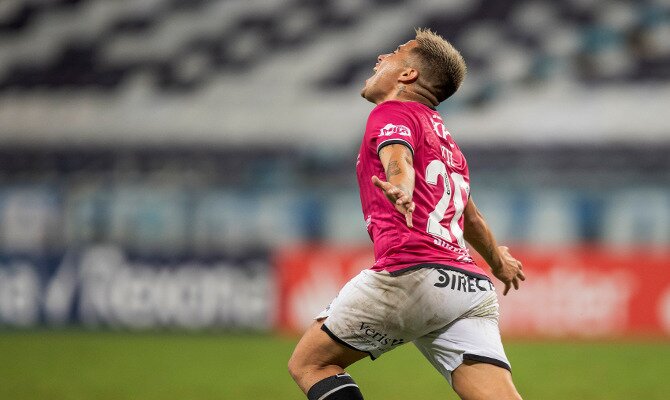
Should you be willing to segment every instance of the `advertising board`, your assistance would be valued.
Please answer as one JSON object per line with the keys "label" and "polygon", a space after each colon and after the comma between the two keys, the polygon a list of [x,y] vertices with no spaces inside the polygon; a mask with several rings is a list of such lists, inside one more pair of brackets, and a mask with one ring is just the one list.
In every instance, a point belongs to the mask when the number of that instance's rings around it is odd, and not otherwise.
{"label": "advertising board", "polygon": [[[505,296],[501,294],[502,284],[493,278],[498,292],[501,312],[500,324],[503,335],[521,337],[609,337],[625,335],[670,335],[670,251],[656,248],[617,249],[586,246],[564,246],[550,249],[514,247],[511,252],[523,262],[527,278],[520,289]],[[329,303],[346,281],[371,264],[373,259],[371,248],[365,246],[345,247],[319,246],[304,246],[285,250],[275,258],[279,285],[279,329],[298,332],[308,326],[314,316]]]}
{"label": "advertising board", "polygon": [[43,325],[56,326],[79,324],[93,328],[115,328],[136,330],[169,328],[186,329],[207,329],[211,328],[257,330],[272,329],[275,301],[273,277],[267,256],[221,257],[200,258],[187,256],[162,260],[143,257],[129,256],[117,246],[93,246],[79,251],[69,251],[64,256],[39,257],[5,256],[0,261],[0,326],[26,328]]}

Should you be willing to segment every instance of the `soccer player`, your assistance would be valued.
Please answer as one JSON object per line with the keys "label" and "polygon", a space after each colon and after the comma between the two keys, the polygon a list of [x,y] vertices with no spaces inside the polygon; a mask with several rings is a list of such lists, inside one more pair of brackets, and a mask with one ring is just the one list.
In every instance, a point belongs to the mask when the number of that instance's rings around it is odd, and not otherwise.
{"label": "soccer player", "polygon": [[470,256],[466,241],[485,259],[494,275],[504,284],[504,295],[525,279],[521,263],[511,256],[507,248],[499,246],[470,195],[469,174],[466,160],[445,126],[436,106],[456,92],[465,76],[466,66],[459,52],[440,36],[426,29],[417,29],[415,38],[400,46],[392,53],[379,56],[374,75],[366,81],[360,95],[376,105],[368,119],[356,167],[363,213],[369,234],[374,244],[375,264],[348,282],[329,306],[320,314],[298,343],[288,365],[292,377],[310,400],[364,399],[360,389],[344,369],[366,356],[373,358],[411,341],[447,380],[462,399],[521,399],[511,379],[511,369],[502,346],[498,323],[498,300],[491,281]]}

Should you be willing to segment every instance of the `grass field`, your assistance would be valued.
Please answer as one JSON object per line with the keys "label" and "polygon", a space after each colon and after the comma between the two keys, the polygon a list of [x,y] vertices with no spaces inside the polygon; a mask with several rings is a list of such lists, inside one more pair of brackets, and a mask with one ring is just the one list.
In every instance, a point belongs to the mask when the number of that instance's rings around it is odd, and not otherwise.
{"label": "grass field", "polygon": [[[245,399],[262,400],[303,399],[302,395],[290,380],[285,366],[296,339],[255,335],[94,333],[90,332],[68,331],[64,332],[0,332],[0,400],[72,400],[79,399],[118,400],[131,399],[148,400]],[[599,343],[535,342],[509,342],[506,350],[514,369],[515,382],[525,399],[601,399],[605,400],[670,399],[670,341],[624,341]],[[407,345],[374,361],[364,360],[349,370],[361,387],[367,399],[456,399],[446,381],[428,365],[412,345]]]}

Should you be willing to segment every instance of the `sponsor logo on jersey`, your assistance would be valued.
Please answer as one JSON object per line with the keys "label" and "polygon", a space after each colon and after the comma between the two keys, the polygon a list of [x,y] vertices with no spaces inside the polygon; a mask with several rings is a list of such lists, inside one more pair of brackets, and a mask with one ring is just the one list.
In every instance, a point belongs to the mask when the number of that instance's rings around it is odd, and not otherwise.
{"label": "sponsor logo on jersey", "polygon": [[403,125],[395,125],[390,123],[381,128],[379,136],[381,137],[386,136],[398,135],[403,136],[411,136],[411,132],[409,128]]}

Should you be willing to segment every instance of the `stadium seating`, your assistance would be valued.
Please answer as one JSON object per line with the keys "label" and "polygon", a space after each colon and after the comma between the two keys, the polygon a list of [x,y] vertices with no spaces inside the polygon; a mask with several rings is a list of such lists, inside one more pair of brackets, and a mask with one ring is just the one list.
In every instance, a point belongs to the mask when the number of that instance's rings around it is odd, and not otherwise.
{"label": "stadium seating", "polygon": [[[389,23],[401,22],[412,2],[372,0],[364,1],[206,1],[153,0],[148,1],[51,0],[9,0],[0,9],[1,56],[0,61],[0,91],[51,89],[115,89],[139,75],[147,73],[161,90],[187,91],[201,89],[216,74],[238,74],[268,63],[293,49],[327,45],[336,31],[336,40],[346,41],[349,33],[369,24],[371,11],[401,13]],[[429,26],[451,39],[463,50],[473,75],[491,74],[481,88],[500,83],[525,83],[550,78],[552,74],[566,73],[573,79],[586,83],[667,80],[670,76],[670,50],[667,44],[669,10],[659,2],[645,1],[609,2],[605,1],[533,2],[507,0],[498,2],[454,2],[419,2],[417,16],[407,21],[416,26]],[[370,54],[338,54],[330,70],[315,78],[315,83],[323,88],[359,86],[359,77],[370,70]],[[389,49],[395,41],[408,34],[404,29],[396,29],[382,37],[374,35],[370,48]],[[473,93],[470,101],[481,98],[481,94]]]}
{"label": "stadium seating", "polygon": [[[0,180],[6,185],[0,195],[0,244],[5,251],[46,251],[92,241],[112,241],[147,252],[202,251],[249,246],[273,246],[307,238],[348,242],[367,240],[358,215],[352,164],[368,105],[356,99],[361,82],[370,75],[375,56],[412,36],[411,26],[429,26],[454,42],[464,52],[470,74],[459,95],[442,108],[464,135],[457,138],[468,155],[478,186],[488,188],[478,198],[504,238],[531,242],[601,240],[617,243],[633,238],[643,218],[630,207],[636,186],[663,187],[670,179],[667,118],[654,118],[670,108],[670,8],[665,1],[553,1],[247,0],[5,0],[0,3]],[[663,214],[668,191],[653,191],[656,211]],[[551,200],[542,191],[548,185],[567,190],[567,196]],[[670,233],[657,223],[649,240],[662,243]],[[275,203],[296,205],[284,213],[273,213]],[[528,219],[522,228],[508,223],[510,216]],[[279,237],[266,233],[287,225],[293,228]],[[569,112],[570,127],[551,118]],[[646,129],[620,121],[637,116]],[[332,186],[349,188],[348,194],[332,196]],[[540,232],[543,223],[556,227],[550,235]],[[287,196],[274,196],[275,188],[290,188]],[[240,212],[231,212],[227,204],[238,204]]]}

